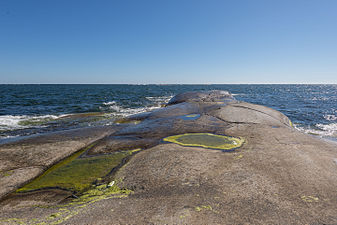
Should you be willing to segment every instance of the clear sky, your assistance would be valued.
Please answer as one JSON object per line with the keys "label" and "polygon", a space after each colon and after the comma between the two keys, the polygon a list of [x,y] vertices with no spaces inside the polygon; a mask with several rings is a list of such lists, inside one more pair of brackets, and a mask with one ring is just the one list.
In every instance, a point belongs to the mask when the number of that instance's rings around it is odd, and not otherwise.
{"label": "clear sky", "polygon": [[138,84],[159,83],[163,84],[170,83],[294,83],[337,83],[337,0],[331,0],[165,0],[0,0],[0,83],[129,83]]}

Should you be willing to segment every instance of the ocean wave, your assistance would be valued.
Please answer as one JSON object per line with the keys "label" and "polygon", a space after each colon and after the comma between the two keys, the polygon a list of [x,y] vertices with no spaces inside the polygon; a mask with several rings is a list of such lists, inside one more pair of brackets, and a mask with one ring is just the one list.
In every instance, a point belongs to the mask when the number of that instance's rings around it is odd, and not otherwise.
{"label": "ocean wave", "polygon": [[333,96],[326,97],[322,96],[318,97],[317,96],[307,99],[310,101],[327,101],[335,99]]}
{"label": "ocean wave", "polygon": [[317,127],[327,134],[327,136],[335,136],[337,133],[337,123],[332,123],[330,124],[316,124],[316,128]]}
{"label": "ocean wave", "polygon": [[325,115],[323,116],[326,120],[330,121],[334,121],[337,120],[337,116],[333,115]]}
{"label": "ocean wave", "polygon": [[[168,103],[168,101],[174,96],[148,96],[144,98],[150,102],[144,106],[136,108],[132,107],[126,107],[122,105],[119,104],[115,101],[104,102],[102,107],[99,108],[102,110],[106,109],[108,106],[108,110],[113,116],[118,117],[125,117],[136,114],[140,113],[147,112],[160,108],[164,104]],[[134,102],[132,103],[136,103],[140,105],[145,105],[141,102]]]}
{"label": "ocean wave", "polygon": [[172,95],[170,96],[152,96],[144,97],[148,100],[154,103],[162,103],[160,104],[168,103],[168,101],[174,96]]}
{"label": "ocean wave", "polygon": [[125,117],[136,114],[146,112],[151,111],[155,109],[160,108],[160,106],[145,107],[135,108],[125,108],[118,106],[111,106],[111,109],[115,111],[114,112],[113,115],[117,117]]}
{"label": "ocean wave", "polygon": [[322,137],[337,137],[337,123],[325,124],[323,124],[319,123],[314,126],[310,126],[306,127],[298,125],[295,125],[295,128],[300,131],[308,134],[315,135]]}
{"label": "ocean wave", "polygon": [[63,116],[64,115],[59,116],[53,115],[31,116],[25,115],[15,115],[17,116],[9,115],[2,115],[4,116],[0,116],[0,131],[9,130],[14,130],[27,128],[32,127],[36,127],[41,126],[45,123],[49,121],[57,119]]}
{"label": "ocean wave", "polygon": [[1,136],[0,134],[0,140],[3,139],[7,139],[12,138],[19,137],[19,135],[9,135]]}
{"label": "ocean wave", "polygon": [[109,102],[103,102],[103,105],[113,105],[117,103],[115,101],[111,101]]}

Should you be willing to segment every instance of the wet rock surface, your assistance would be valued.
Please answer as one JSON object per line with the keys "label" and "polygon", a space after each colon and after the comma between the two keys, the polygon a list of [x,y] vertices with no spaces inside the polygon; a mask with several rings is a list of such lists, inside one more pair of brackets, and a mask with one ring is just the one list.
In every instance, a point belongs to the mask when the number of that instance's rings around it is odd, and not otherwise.
{"label": "wet rock surface", "polygon": [[[336,145],[299,132],[293,128],[289,119],[281,113],[268,107],[237,101],[227,92],[220,91],[184,93],[176,96],[166,106],[152,112],[132,116],[113,126],[82,129],[31,138],[26,140],[0,146],[0,199],[0,224],[135,224],[337,224],[337,149]],[[33,186],[30,191],[16,192],[22,188],[31,185],[30,180],[39,176],[58,161],[63,172],[72,167],[66,160],[76,152],[75,162],[86,162],[86,170],[95,170],[95,166],[87,166],[96,160],[116,159],[113,154],[124,154],[114,165],[107,163],[105,173],[93,175],[98,178],[89,180],[81,191],[75,190],[68,186]],[[224,152],[218,146],[225,146],[231,150]]]}

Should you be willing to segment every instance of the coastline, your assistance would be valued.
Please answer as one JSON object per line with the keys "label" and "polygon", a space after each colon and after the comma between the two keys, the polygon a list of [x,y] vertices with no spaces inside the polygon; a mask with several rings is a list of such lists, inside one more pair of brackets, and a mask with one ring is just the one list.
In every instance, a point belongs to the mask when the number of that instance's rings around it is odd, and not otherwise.
{"label": "coastline", "polygon": [[[267,216],[270,221],[287,224],[300,221],[310,223],[321,221],[332,224],[333,220],[330,213],[335,214],[336,196],[335,189],[337,182],[335,175],[337,154],[335,144],[300,132],[291,126],[290,120],[283,113],[267,107],[235,100],[228,92],[221,91],[185,93],[172,98],[167,106],[150,112],[127,117],[115,124],[107,126],[81,128],[36,136],[8,144],[0,145],[1,161],[1,196],[0,207],[1,223],[29,223],[33,221],[40,223],[68,223],[72,224],[95,223],[111,223],[111,219],[120,223],[221,223],[243,223],[254,220],[254,224],[264,224]],[[279,213],[288,215],[280,218]],[[241,216],[248,213],[249,217]]]}

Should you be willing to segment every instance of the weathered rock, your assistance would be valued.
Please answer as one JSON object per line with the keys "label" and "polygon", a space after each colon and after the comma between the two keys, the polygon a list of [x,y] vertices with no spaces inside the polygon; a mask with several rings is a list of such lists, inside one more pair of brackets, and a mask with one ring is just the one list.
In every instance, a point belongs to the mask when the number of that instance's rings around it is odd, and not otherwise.
{"label": "weathered rock", "polygon": [[170,105],[185,102],[195,102],[199,103],[214,102],[212,103],[220,102],[224,103],[225,102],[231,102],[235,101],[234,97],[227,91],[212,90],[214,91],[194,92],[188,92],[179,94],[173,97],[168,103],[168,105]]}
{"label": "weathered rock", "polygon": [[209,112],[209,114],[215,116],[215,117],[230,123],[241,123],[248,124],[246,123],[260,124],[274,126],[291,126],[291,122],[286,116],[281,113],[277,111],[264,106],[263,106],[242,102],[238,103],[231,103],[225,106],[220,107],[217,109]]}
{"label": "weathered rock", "polygon": [[[293,128],[289,119],[278,111],[262,106],[237,101],[227,92],[213,91],[209,92],[180,94],[173,98],[167,107],[151,112],[130,117],[124,121],[138,120],[138,124],[129,123],[117,128],[107,128],[110,132],[102,132],[100,138],[84,157],[90,157],[108,153],[139,148],[144,149],[126,160],[105,177],[103,181],[115,181],[108,185],[99,183],[77,200],[66,200],[70,192],[47,190],[9,196],[0,203],[0,223],[29,223],[35,219],[34,223],[95,224],[337,224],[337,163],[337,145],[302,133]],[[16,159],[11,159],[9,150],[5,151],[6,157],[4,168],[20,169],[33,177],[42,169],[37,166],[35,172],[26,170],[21,164],[31,169],[40,164],[44,169],[54,162],[48,155],[63,139],[67,141],[72,138],[67,135],[52,141],[45,141],[35,145],[38,150],[50,145],[50,151],[35,155],[24,158],[18,144],[13,144],[13,154],[17,155]],[[228,140],[244,140],[243,144],[229,152],[224,152],[207,143],[210,139],[196,141],[196,146],[189,139],[186,146],[165,142],[164,138],[185,133],[208,133],[226,136]],[[61,207],[40,208],[33,204],[53,205],[62,201],[67,204]],[[92,142],[80,138],[78,142],[87,145]],[[57,157],[61,158],[67,155],[63,153]],[[72,152],[69,146],[67,152]],[[196,147],[203,146],[210,148]]]}
{"label": "weathered rock", "polygon": [[151,112],[147,112],[130,116],[131,117],[126,118],[126,120],[140,120],[162,118],[172,117],[185,115],[195,113],[200,113],[200,108],[198,104],[194,103],[193,103],[184,102],[179,104],[171,105],[157,109]]}
{"label": "weathered rock", "polygon": [[85,147],[96,140],[100,139],[116,130],[116,126],[109,126],[105,127],[76,129],[62,132],[57,132],[46,135],[39,135],[29,138],[21,140],[17,142],[0,145],[0,188],[0,199],[32,179],[57,162],[69,156],[80,149]]}
{"label": "weathered rock", "polygon": [[87,153],[87,155],[93,155],[110,153],[123,150],[129,150],[141,148],[141,149],[145,149],[151,147],[152,147],[157,144],[160,141],[154,138],[143,138],[135,136],[119,136],[111,135],[113,136],[108,136],[104,138],[97,142],[97,144],[90,149]]}

